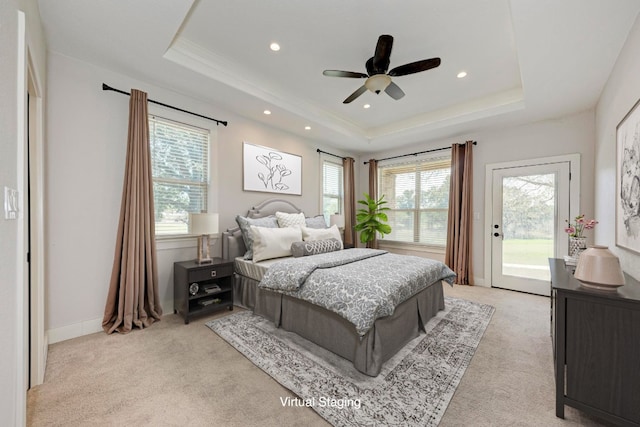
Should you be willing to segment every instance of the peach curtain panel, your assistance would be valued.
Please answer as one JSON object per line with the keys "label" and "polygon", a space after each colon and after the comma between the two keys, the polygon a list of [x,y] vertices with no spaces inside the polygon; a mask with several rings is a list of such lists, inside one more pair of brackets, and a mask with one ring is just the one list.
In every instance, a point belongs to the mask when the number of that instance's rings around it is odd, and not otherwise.
{"label": "peach curtain panel", "polygon": [[355,193],[354,166],[355,160],[349,157],[343,159],[344,191],[344,215],[345,219],[344,226],[344,241],[345,245],[356,246],[355,217],[356,210],[355,201]]}
{"label": "peach curtain panel", "polygon": [[472,151],[473,141],[468,141],[464,144],[453,144],[451,156],[451,175],[449,201],[448,222],[447,240],[445,256],[445,262],[457,275],[456,283],[466,285],[473,285],[472,266],[472,196],[473,182]]}
{"label": "peach curtain panel", "polygon": [[[369,196],[372,198],[377,200],[378,196],[378,161],[374,159],[369,159]],[[378,241],[377,237],[372,241],[367,243],[367,247],[377,249],[378,247]]]}
{"label": "peach curtain panel", "polygon": [[133,327],[144,328],[161,319],[162,311],[158,295],[158,282],[154,222],[154,208],[147,107],[147,93],[133,89],[130,95],[128,140],[123,192],[112,273],[102,325],[106,333],[118,332],[127,334]]}

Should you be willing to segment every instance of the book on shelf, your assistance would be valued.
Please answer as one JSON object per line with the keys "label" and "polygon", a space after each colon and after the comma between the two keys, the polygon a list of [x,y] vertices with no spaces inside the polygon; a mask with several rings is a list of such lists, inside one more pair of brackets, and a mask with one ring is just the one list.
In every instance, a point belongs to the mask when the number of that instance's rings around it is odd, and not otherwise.
{"label": "book on shelf", "polygon": [[208,285],[203,288],[203,291],[206,293],[212,293],[221,291],[221,290],[220,286],[216,284],[211,284],[213,285]]}
{"label": "book on shelf", "polygon": [[203,306],[207,306],[213,304],[218,304],[222,302],[223,301],[219,298],[212,298],[214,299],[199,300],[198,303],[199,304]]}
{"label": "book on shelf", "polygon": [[569,256],[564,256],[565,265],[574,266],[578,265],[577,264],[578,258]]}

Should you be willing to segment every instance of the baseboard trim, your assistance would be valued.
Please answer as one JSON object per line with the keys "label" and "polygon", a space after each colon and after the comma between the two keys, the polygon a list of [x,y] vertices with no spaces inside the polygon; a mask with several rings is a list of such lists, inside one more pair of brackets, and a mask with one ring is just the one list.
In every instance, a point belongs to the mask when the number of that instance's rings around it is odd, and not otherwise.
{"label": "baseboard trim", "polygon": [[48,330],[47,333],[49,344],[52,344],[74,338],[102,331],[102,318],[93,319],[70,325]]}
{"label": "baseboard trim", "polygon": [[[55,343],[103,331],[102,324],[102,318],[97,318],[70,325],[48,330],[45,338],[48,342],[47,349],[49,344],[55,344]],[[173,314],[173,301],[174,300],[163,302],[163,316]]]}

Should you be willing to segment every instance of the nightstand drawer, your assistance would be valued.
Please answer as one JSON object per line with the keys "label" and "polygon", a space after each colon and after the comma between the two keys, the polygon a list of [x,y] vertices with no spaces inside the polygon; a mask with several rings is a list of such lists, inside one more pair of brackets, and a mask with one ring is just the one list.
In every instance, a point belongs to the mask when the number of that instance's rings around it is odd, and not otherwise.
{"label": "nightstand drawer", "polygon": [[214,279],[231,276],[232,275],[233,267],[231,264],[226,266],[218,266],[209,268],[205,268],[189,271],[189,282],[196,282]]}

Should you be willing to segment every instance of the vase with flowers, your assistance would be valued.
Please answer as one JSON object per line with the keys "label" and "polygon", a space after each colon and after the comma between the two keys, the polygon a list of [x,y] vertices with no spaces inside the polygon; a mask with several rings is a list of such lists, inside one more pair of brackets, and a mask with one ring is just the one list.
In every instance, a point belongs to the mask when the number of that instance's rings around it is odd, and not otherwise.
{"label": "vase with flowers", "polygon": [[598,222],[594,219],[586,220],[584,213],[574,218],[575,219],[573,223],[566,221],[568,224],[564,231],[569,235],[569,253],[571,257],[578,258],[581,252],[583,252],[586,248],[586,236],[584,236],[585,230],[593,229]]}

